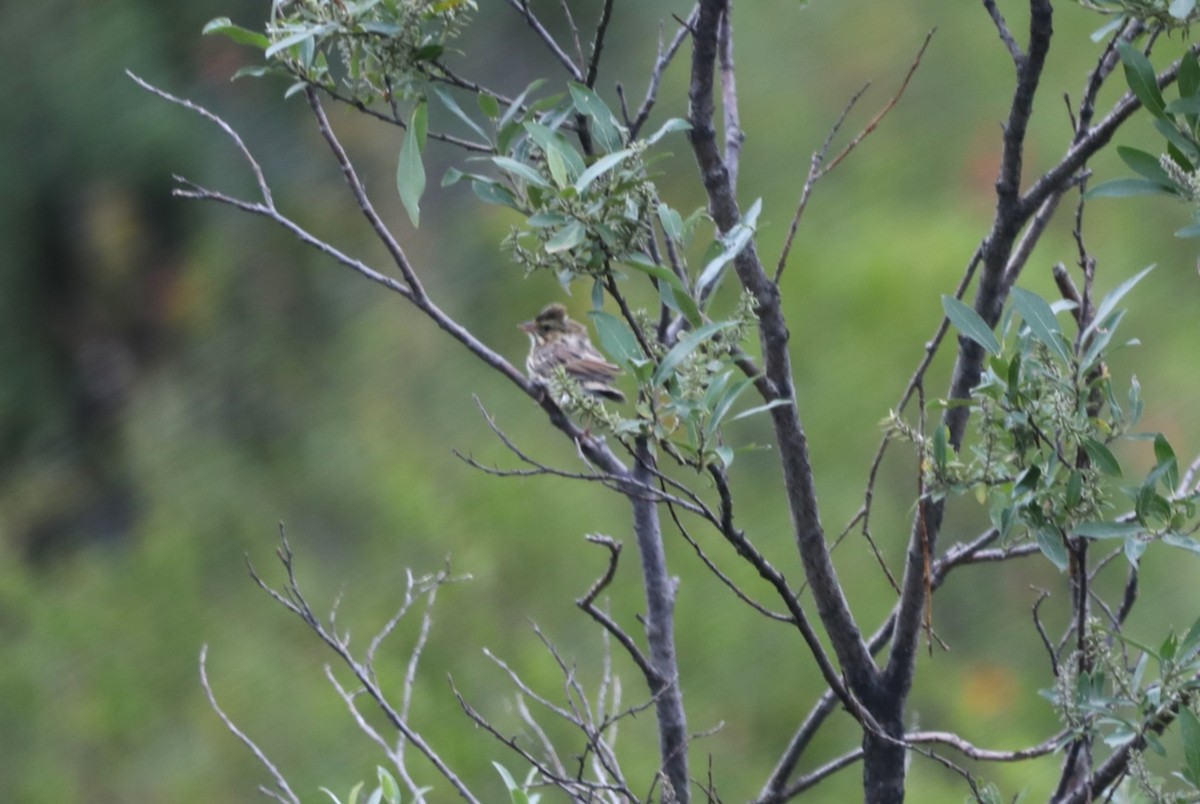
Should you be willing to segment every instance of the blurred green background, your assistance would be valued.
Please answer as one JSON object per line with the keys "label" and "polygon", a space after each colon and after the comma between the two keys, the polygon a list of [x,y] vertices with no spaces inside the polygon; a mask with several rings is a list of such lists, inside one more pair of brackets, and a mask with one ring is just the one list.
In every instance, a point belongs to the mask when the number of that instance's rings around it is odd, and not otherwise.
{"label": "blurred green background", "polygon": [[[464,466],[451,449],[510,466],[479,413],[473,394],[519,444],[553,465],[578,466],[573,447],[548,429],[541,411],[394,296],[333,265],[261,219],[169,197],[172,173],[236,193],[254,193],[245,165],[214,126],[137,89],[125,69],[223,114],[261,159],[283,210],[345,250],[386,266],[298,96],[283,102],[280,82],[228,80],[254,54],[198,32],[215,15],[258,28],[266,1],[56,0],[0,6],[0,102],[0,458],[0,799],[25,802],[235,801],[256,799],[265,774],[210,710],[198,682],[198,650],[208,643],[210,675],[222,705],[281,767],[305,801],[372,776],[384,757],[358,731],[321,671],[333,656],[247,579],[243,555],[274,580],[278,521],[286,523],[309,599],[323,612],[342,593],[339,621],[362,647],[402,600],[406,567],[420,574],[451,564],[475,580],[442,591],[411,720],[487,800],[503,800],[491,760],[525,769],[461,715],[446,676],[505,730],[518,731],[511,684],[480,652],[489,647],[550,696],[562,680],[531,628],[531,619],[594,682],[600,633],[572,604],[602,570],[605,556],[581,537],[595,531],[632,542],[625,505],[601,488],[554,479],[495,479]],[[984,11],[973,4],[912,0],[867,4],[765,0],[739,4],[735,17],[745,150],[740,180],[742,203],[764,198],[760,250],[769,263],[777,257],[812,153],[854,90],[873,82],[846,131],[858,130],[892,94],[930,27],[939,30],[904,100],[853,156],[820,185],[804,219],[784,282],[800,393],[827,530],[835,535],[857,508],[881,421],[897,398],[990,216],[999,138],[1012,81],[1010,61]],[[670,534],[667,554],[680,578],[678,639],[691,729],[719,731],[693,745],[693,768],[702,775],[710,754],[719,791],[728,802],[751,797],[822,686],[795,632],[752,616],[705,572],[686,543]],[[1052,591],[1047,620],[1061,626],[1066,579],[1034,558],[1002,568],[960,570],[935,599],[935,626],[953,650],[923,657],[913,701],[914,726],[953,730],[993,748],[1022,748],[1057,729],[1056,716],[1036,691],[1049,685],[1049,668],[1028,615],[1038,587]],[[522,277],[498,246],[513,217],[437,180],[457,154],[431,144],[421,230],[412,231],[394,195],[394,173],[401,132],[330,105],[331,118],[437,302],[519,366],[527,344],[514,325],[563,293],[551,276]],[[1183,461],[1200,451],[1195,350],[1200,291],[1195,242],[1172,239],[1188,210],[1163,200],[1093,202],[1086,219],[1103,291],[1152,261],[1160,265],[1130,298],[1125,333],[1144,342],[1113,362],[1116,377],[1137,373],[1148,401],[1145,428],[1165,432]],[[1102,20],[1063,2],[1026,157],[1026,180],[1057,161],[1070,132],[1061,94],[1076,96],[1100,49],[1087,38]],[[555,67],[519,17],[502,3],[487,3],[460,44],[462,70],[512,93]],[[774,453],[741,451],[733,469],[742,526],[789,577],[799,577]],[[1150,549],[1131,633],[1152,640],[1189,625],[1200,609],[1195,557]],[[619,3],[598,88],[611,100],[616,80],[640,100],[663,19],[688,13],[687,2]],[[894,568],[902,555],[913,486],[913,456],[894,448],[881,477],[873,532]],[[838,568],[867,631],[894,601],[862,540],[852,536],[836,553]],[[666,198],[685,213],[703,202],[685,140],[675,137],[659,183]],[[1059,766],[1057,759],[977,769],[1007,793],[1044,798]],[[1050,266],[1075,258],[1068,213],[1056,222],[1026,270],[1026,285],[1051,294]],[[908,782],[912,801],[962,801],[967,793],[960,778],[918,757]],[[653,769],[650,717],[625,723],[619,744],[644,785]],[[632,549],[611,591],[612,610],[633,630],[641,603]],[[416,629],[406,622],[380,652],[380,678],[395,691]],[[686,54],[666,75],[656,119],[686,114]],[[856,730],[835,715],[805,767],[853,747]],[[945,540],[974,536],[984,523],[968,500],[953,506]],[[858,799],[857,766],[815,789],[820,802]],[[696,529],[710,553],[765,600],[770,596],[714,537]],[[1145,116],[1131,122],[1116,141],[1158,149]],[[766,443],[770,431],[761,416],[732,431],[741,444]],[[646,696],[634,667],[617,658],[628,704]],[[1101,179],[1126,174],[1108,154],[1093,164]],[[1001,3],[1017,31],[1025,28],[1022,3]],[[533,4],[562,33],[557,3]],[[939,361],[928,389],[939,395],[949,366]],[[588,26],[600,3],[571,3]],[[582,288],[567,303],[580,316],[590,304]],[[1116,561],[1103,582],[1118,589],[1125,569]],[[1119,77],[1101,98],[1104,109],[1124,86]],[[1178,40],[1160,43],[1160,60],[1181,50]]]}

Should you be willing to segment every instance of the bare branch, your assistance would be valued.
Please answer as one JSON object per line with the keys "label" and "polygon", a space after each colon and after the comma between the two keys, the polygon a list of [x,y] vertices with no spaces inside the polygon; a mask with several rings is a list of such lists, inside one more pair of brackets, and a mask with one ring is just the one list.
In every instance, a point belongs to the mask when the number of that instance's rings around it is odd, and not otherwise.
{"label": "bare branch", "polygon": [[636,139],[655,105],[662,77],[694,24],[699,12],[699,5],[697,4],[671,40],[670,44],[664,49],[661,42],[655,64],[652,70],[645,97],[632,121],[627,120],[630,139]]}
{"label": "bare branch", "polygon": [[995,762],[1015,762],[1047,755],[1054,752],[1070,734],[1069,730],[1064,730],[1033,747],[1012,751],[1002,751],[980,748],[959,736],[950,732],[934,731],[911,732],[905,735],[904,740],[911,745],[928,744],[938,744],[950,746],[971,759]]}
{"label": "bare branch", "polygon": [[777,285],[782,278],[800,221],[816,183],[824,174],[821,169],[833,139],[841,128],[852,109],[870,86],[869,82],[861,87],[850,99],[831,128],[819,150],[812,154],[808,173],[777,264],[773,280]]}
{"label": "bare branch", "polygon": [[[591,47],[591,54],[584,83],[590,88],[594,88],[598,73],[600,60],[605,41],[605,37],[612,14],[614,4],[614,0],[605,0],[597,26]],[[578,48],[578,39],[576,33],[576,44]],[[580,60],[582,64],[582,53]]]}
{"label": "bare branch", "polygon": [[721,17],[718,33],[718,67],[721,79],[725,147],[723,156],[728,173],[728,180],[732,191],[736,196],[737,182],[741,152],[745,137],[740,125],[734,56],[734,43],[731,19],[733,0],[728,0]]}
{"label": "bare branch", "polygon": [[1016,42],[996,4],[995,0],[984,0],[984,5],[995,25],[1002,41],[1008,50],[1015,64],[1019,65],[1024,58],[1019,46]]}
{"label": "bare branch", "polygon": [[818,178],[832,171],[845,158],[868,136],[874,131],[886,116],[896,105],[903,95],[920,64],[923,55],[936,31],[936,28],[930,30],[926,36],[897,91],[892,97],[868,124],[826,165],[822,168]]}
{"label": "bare branch", "polygon": [[533,13],[529,6],[529,0],[506,0],[507,3],[521,14],[531,28],[563,66],[575,81],[581,82],[585,79],[582,71],[562,49],[554,38]]}
{"label": "bare branch", "polygon": [[262,788],[266,792],[280,801],[290,802],[292,804],[300,804],[300,800],[291,789],[284,777],[253,740],[240,730],[220,707],[208,679],[206,663],[208,647],[206,643],[201,649],[199,660],[199,668],[201,684],[211,706],[228,730],[247,746],[272,777],[280,792],[279,794]]}
{"label": "bare branch", "polygon": [[251,153],[238,133],[223,119],[205,108],[185,99],[173,95],[150,84],[129,70],[125,70],[126,75],[145,90],[159,97],[189,110],[216,124],[234,143],[240,153],[250,166],[254,176],[266,209],[275,210],[272,194],[260,165]]}

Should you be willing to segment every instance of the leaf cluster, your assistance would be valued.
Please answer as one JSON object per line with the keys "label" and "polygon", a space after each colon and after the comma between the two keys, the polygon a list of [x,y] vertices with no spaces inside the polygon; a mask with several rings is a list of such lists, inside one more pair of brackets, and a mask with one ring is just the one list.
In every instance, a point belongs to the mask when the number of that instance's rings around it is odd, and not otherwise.
{"label": "leaf cluster", "polygon": [[[494,145],[495,154],[478,158],[499,170],[499,178],[450,170],[442,184],[452,184],[469,175],[475,193],[485,201],[510,207],[524,215],[524,224],[514,227],[504,242],[516,261],[528,271],[551,270],[565,286],[579,276],[603,277],[610,274],[613,260],[646,250],[651,234],[649,223],[658,193],[647,172],[646,150],[668,133],[686,128],[684,120],[672,119],[646,140],[630,140],[628,130],[595,92],[580,83],[569,84],[569,94],[555,96],[524,107],[524,98],[542,82],[535,83],[501,114],[499,103],[488,96],[480,96],[480,107],[495,132],[489,135],[450,101],[447,105]],[[587,131],[587,151],[568,138],[563,130],[572,124]]]}
{"label": "leaf cluster", "polygon": [[1200,685],[1200,620],[1195,621],[1182,637],[1171,629],[1157,648],[1114,632],[1106,632],[1094,622],[1084,648],[1091,661],[1081,661],[1078,651],[1062,663],[1053,688],[1040,693],[1057,707],[1069,729],[1065,739],[1097,735],[1112,749],[1120,749],[1138,740],[1159,756],[1168,756],[1160,736],[1164,726],[1174,719],[1180,724],[1184,760],[1181,771],[1172,774],[1184,782],[1190,792],[1168,799],[1144,766],[1132,775],[1138,786],[1158,800],[1195,801],[1200,793],[1200,721],[1190,706]]}
{"label": "leaf cluster", "polygon": [[1139,21],[1149,26],[1157,27],[1167,30],[1181,28],[1186,31],[1190,25],[1200,19],[1200,12],[1197,8],[1197,0],[1076,0],[1081,6],[1106,15],[1114,15],[1114,20],[1093,35],[1094,39],[1101,38],[1123,27],[1126,22],[1131,19]]}
{"label": "leaf cluster", "polygon": [[[1165,139],[1165,154],[1157,156],[1132,147],[1118,146],[1117,152],[1126,165],[1138,174],[1138,178],[1117,179],[1100,184],[1089,192],[1088,197],[1120,197],[1136,195],[1163,195],[1177,198],[1196,206],[1194,215],[1200,216],[1200,67],[1194,50],[1189,50],[1181,59],[1178,80],[1179,98],[1168,103],[1159,88],[1153,66],[1144,54],[1126,41],[1117,44],[1126,79],[1133,93],[1152,116],[1155,128]],[[1200,221],[1177,232],[1180,237],[1200,237]]]}
{"label": "leaf cluster", "polygon": [[268,65],[241,69],[234,77],[283,73],[299,80],[288,90],[288,95],[310,84],[336,92],[341,87],[353,101],[367,106],[383,98],[389,101],[415,96],[436,61],[476,9],[476,0],[290,0],[274,4],[265,35],[236,26],[227,18],[216,18],[204,27],[204,34],[217,33],[262,50]]}
{"label": "leaf cluster", "polygon": [[[1075,538],[1123,538],[1126,557],[1134,564],[1153,539],[1200,553],[1188,522],[1195,516],[1195,496],[1175,497],[1178,469],[1174,451],[1162,434],[1152,435],[1157,464],[1137,485],[1113,487],[1123,479],[1123,470],[1112,449],[1114,442],[1148,438],[1134,431],[1144,407],[1135,377],[1126,394],[1118,395],[1105,363],[1125,312],[1115,305],[1151,269],[1147,268],[1117,288],[1101,302],[1092,320],[1070,339],[1056,317],[1076,305],[1065,301],[1053,306],[1033,292],[1016,287],[1000,328],[1004,336],[999,339],[971,308],[950,297],[943,298],[947,316],[961,332],[990,353],[981,380],[965,403],[975,415],[976,437],[961,456],[949,448],[945,426],[926,439],[892,420],[893,430],[922,445],[926,492],[935,498],[974,492],[1004,540],[1035,539],[1042,553],[1062,571],[1069,565],[1068,550]],[[1111,511],[1118,493],[1132,501],[1133,515],[1115,519]]]}

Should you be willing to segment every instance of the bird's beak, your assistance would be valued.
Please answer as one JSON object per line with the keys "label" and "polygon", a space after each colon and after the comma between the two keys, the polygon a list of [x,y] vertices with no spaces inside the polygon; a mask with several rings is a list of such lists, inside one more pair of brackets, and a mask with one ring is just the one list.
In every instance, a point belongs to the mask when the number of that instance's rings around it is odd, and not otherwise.
{"label": "bird's beak", "polygon": [[524,332],[528,333],[532,333],[536,327],[536,321],[528,321],[522,322],[517,325],[517,328]]}

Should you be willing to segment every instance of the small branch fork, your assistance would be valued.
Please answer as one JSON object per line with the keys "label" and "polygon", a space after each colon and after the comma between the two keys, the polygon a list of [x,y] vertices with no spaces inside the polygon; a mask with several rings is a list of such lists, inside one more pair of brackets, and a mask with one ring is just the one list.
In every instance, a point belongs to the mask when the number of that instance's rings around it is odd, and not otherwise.
{"label": "small branch fork", "polygon": [[[265,582],[247,558],[247,567],[253,581],[275,601],[301,619],[338,657],[359,683],[360,688],[353,691],[347,689],[336,679],[330,666],[326,665],[326,675],[347,705],[360,728],[380,746],[395,766],[415,797],[421,798],[420,789],[410,776],[404,757],[405,747],[410,744],[427,759],[441,776],[448,781],[462,799],[472,803],[479,801],[433,748],[409,723],[407,715],[413,692],[415,669],[425,645],[431,622],[431,611],[437,588],[446,583],[466,579],[451,576],[448,569],[422,579],[414,579],[410,572],[407,591],[401,608],[371,641],[362,661],[357,660],[350,649],[350,635],[339,633],[336,623],[336,601],[327,621],[322,621],[316,614],[302,592],[295,571],[294,555],[282,525],[280,531],[281,546],[276,553],[288,576],[280,591]],[[400,710],[393,706],[379,685],[373,661],[380,644],[394,629],[418,597],[427,598],[420,633],[411,653],[403,684],[403,698]],[[228,728],[250,747],[272,774],[286,797],[274,796],[281,801],[299,801],[287,787],[281,776],[247,737],[239,731],[217,705],[207,678],[205,649],[201,654],[201,679],[212,705]],[[356,697],[364,693],[373,701],[399,735],[397,745],[393,747],[366,721],[355,702]]]}

